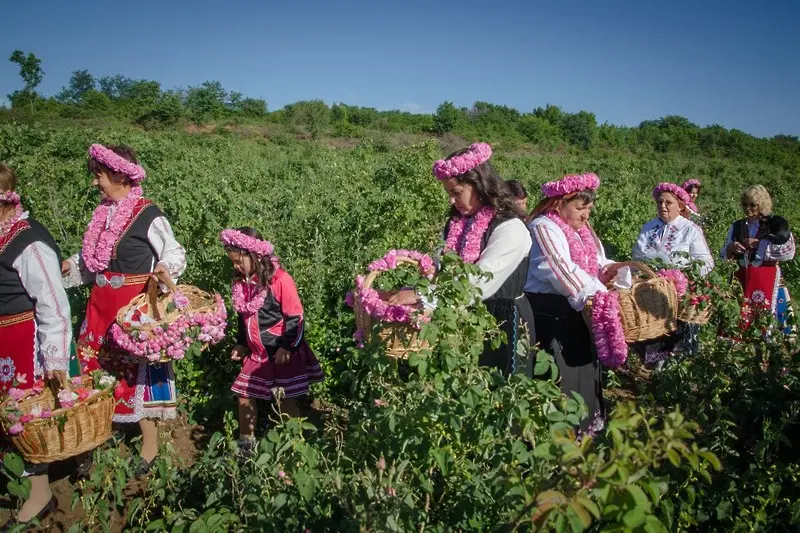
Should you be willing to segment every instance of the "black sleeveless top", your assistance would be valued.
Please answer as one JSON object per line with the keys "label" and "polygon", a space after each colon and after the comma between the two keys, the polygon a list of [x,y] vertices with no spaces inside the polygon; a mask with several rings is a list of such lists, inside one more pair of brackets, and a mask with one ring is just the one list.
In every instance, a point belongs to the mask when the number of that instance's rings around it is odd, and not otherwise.
{"label": "black sleeveless top", "polygon": [[[775,215],[768,215],[760,218],[759,225],[755,238],[760,240],[764,239],[775,245],[782,245],[789,241],[791,234],[788,223],[785,218]],[[732,235],[733,241],[742,244],[749,236],[747,232],[746,219],[741,219],[733,222]],[[750,260],[754,260],[758,250],[752,250],[748,252]]]}
{"label": "black sleeveless top", "polygon": [[28,246],[36,242],[41,242],[55,251],[60,267],[61,259],[60,249],[47,229],[30,217],[28,219],[17,222],[11,229],[8,234],[0,239],[0,315],[13,315],[34,310],[34,303],[23,286],[18,273],[14,268],[13,264]]}
{"label": "black sleeveless top", "polygon": [[164,215],[158,207],[150,201],[142,198],[134,209],[132,218],[122,236],[116,244],[106,271],[125,274],[146,274],[151,272],[154,263],[157,259],[157,254],[150,244],[148,238],[148,230],[155,219]]}

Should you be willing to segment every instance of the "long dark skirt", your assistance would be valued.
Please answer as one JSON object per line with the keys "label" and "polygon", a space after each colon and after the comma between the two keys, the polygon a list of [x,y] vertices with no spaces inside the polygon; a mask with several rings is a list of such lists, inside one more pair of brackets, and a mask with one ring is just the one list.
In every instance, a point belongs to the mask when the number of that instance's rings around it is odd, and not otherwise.
{"label": "long dark skirt", "polygon": [[590,333],[581,313],[571,308],[566,297],[558,295],[535,293],[526,293],[532,309],[537,337],[540,347],[553,356],[559,369],[559,385],[563,393],[569,395],[573,392],[579,393],[588,407],[589,417],[583,420],[579,428],[584,431],[595,432],[602,428],[605,416],[601,377],[601,369]]}
{"label": "long dark skirt", "polygon": [[520,356],[517,352],[517,343],[522,335],[528,335],[529,345],[532,349],[535,342],[533,315],[529,303],[524,296],[516,299],[494,298],[488,299],[484,302],[488,310],[496,319],[501,330],[506,333],[507,342],[502,344],[496,349],[492,350],[488,340],[485,346],[484,351],[479,358],[479,365],[484,366],[489,366],[497,368],[506,375],[518,373],[523,373],[529,377],[532,377],[533,358],[531,353]]}

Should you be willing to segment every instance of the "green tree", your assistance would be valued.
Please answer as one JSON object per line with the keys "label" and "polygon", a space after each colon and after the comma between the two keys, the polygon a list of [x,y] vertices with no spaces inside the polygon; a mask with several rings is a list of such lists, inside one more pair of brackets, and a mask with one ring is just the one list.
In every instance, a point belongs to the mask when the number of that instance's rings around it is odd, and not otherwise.
{"label": "green tree", "polygon": [[87,70],[77,70],[72,73],[68,86],[64,87],[56,97],[58,101],[80,103],[86,93],[96,88],[96,81],[93,75]]}
{"label": "green tree", "polygon": [[[23,92],[26,93],[30,103],[32,113],[33,111],[33,103],[35,99],[35,89],[41,83],[44,73],[41,67],[41,60],[32,53],[30,53],[26,56],[21,50],[15,50],[8,60],[19,65],[20,69],[20,75],[24,83],[24,88]],[[16,99],[9,96],[13,104]]]}
{"label": "green tree", "polygon": [[460,110],[450,101],[446,101],[439,105],[434,116],[434,131],[437,133],[445,133],[454,131],[456,126],[463,116]]}
{"label": "green tree", "polygon": [[194,121],[199,123],[222,118],[226,113],[226,107],[225,103],[227,94],[219,81],[206,81],[199,87],[191,87],[188,91],[185,104],[189,112],[190,118]]}
{"label": "green tree", "polygon": [[594,142],[596,135],[596,130],[597,122],[594,114],[586,111],[582,111],[572,114],[564,114],[561,121],[560,127],[565,138],[572,144],[580,147],[584,149],[590,148]]}

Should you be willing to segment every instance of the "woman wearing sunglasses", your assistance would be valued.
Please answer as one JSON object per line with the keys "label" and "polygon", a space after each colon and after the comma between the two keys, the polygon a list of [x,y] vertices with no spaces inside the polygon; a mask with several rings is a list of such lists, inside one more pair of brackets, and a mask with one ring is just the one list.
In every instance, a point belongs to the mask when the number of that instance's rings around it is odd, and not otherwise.
{"label": "woman wearing sunglasses", "polygon": [[[759,308],[770,309],[780,324],[783,331],[789,334],[791,328],[787,327],[786,320],[791,311],[789,294],[783,282],[779,265],[780,261],[791,261],[795,253],[795,243],[787,222],[784,218],[772,214],[772,200],[767,190],[762,185],[753,185],[745,189],[741,196],[741,205],[746,218],[738,220],[731,225],[725,245],[720,253],[723,258],[735,260],[740,264],[735,276],[743,286],[743,311]],[[749,321],[745,317],[745,326]]]}

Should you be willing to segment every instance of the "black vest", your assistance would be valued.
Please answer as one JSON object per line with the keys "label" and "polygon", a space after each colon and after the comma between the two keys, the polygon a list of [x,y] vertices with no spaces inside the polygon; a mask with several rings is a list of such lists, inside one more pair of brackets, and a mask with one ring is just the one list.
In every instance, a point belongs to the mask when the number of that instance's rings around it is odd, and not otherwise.
{"label": "black vest", "polygon": [[0,315],[12,315],[34,310],[34,303],[23,286],[18,273],[14,268],[13,264],[27,247],[34,242],[41,242],[55,251],[57,256],[60,269],[61,258],[60,249],[46,228],[33,219],[29,218],[16,223],[10,233],[0,240]]}
{"label": "black vest", "polygon": [[106,271],[125,274],[145,274],[150,273],[157,255],[150,244],[148,238],[148,231],[153,221],[158,217],[163,216],[163,212],[154,204],[148,200],[140,199],[136,207],[132,218],[122,236],[115,246]]}
{"label": "black vest", "polygon": [[[784,218],[776,215],[769,215],[760,218],[759,225],[755,238],[760,240],[765,239],[771,243],[777,245],[785,244],[790,239],[791,235],[788,223]],[[741,219],[734,222],[732,233],[733,241],[742,244],[749,237],[747,233],[746,219]],[[750,250],[749,257],[751,261],[755,259],[757,250]]]}

